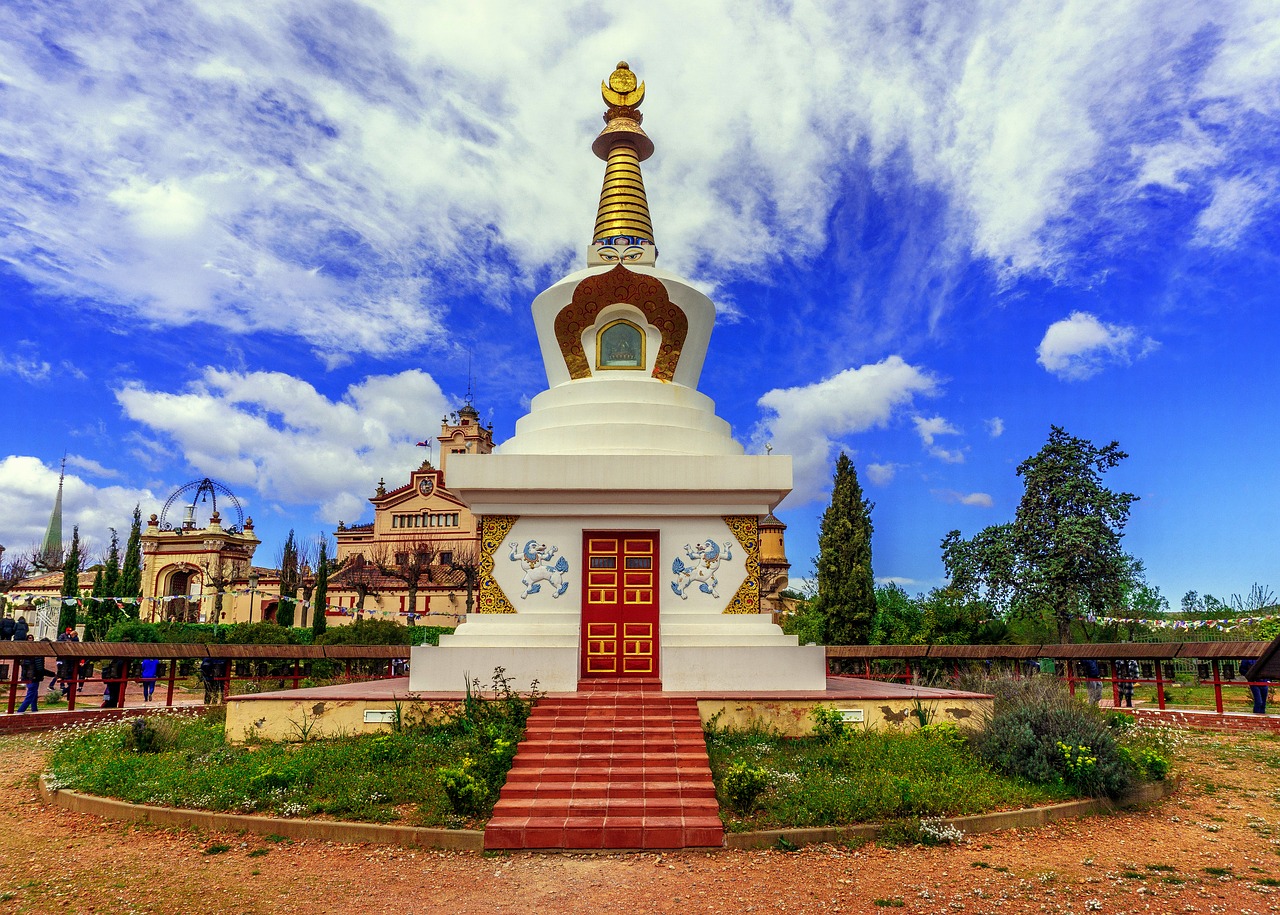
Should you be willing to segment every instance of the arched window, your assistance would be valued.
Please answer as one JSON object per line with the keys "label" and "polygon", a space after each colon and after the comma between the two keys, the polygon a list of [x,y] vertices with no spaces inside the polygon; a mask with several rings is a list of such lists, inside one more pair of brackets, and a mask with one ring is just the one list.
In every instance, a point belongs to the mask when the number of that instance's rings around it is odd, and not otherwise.
{"label": "arched window", "polygon": [[625,370],[644,369],[646,362],[645,345],[647,337],[641,328],[627,320],[616,320],[603,327],[597,335],[596,356],[596,368],[608,370],[620,369]]}

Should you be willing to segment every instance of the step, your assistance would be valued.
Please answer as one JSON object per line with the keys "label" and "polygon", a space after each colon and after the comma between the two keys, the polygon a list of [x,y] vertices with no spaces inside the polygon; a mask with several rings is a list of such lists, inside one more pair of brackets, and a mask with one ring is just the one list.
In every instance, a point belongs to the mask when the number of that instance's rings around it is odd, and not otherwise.
{"label": "step", "polygon": [[585,684],[579,694],[543,699],[533,711],[498,803],[484,834],[486,849],[661,849],[723,846],[723,833],[696,700],[665,697],[647,682],[594,681]]}

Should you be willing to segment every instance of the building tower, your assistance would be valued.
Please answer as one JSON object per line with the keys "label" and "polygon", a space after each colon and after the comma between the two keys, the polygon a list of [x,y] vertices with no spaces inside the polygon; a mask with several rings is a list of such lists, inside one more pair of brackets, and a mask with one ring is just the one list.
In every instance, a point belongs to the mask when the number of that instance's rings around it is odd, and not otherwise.
{"label": "building tower", "polygon": [[533,397],[513,436],[488,455],[450,454],[449,485],[479,519],[481,551],[478,611],[436,648],[413,649],[410,684],[414,690],[453,689],[465,677],[501,666],[520,684],[536,678],[545,690],[573,690],[581,680],[634,678],[653,681],[665,690],[825,689],[823,648],[799,645],[760,613],[761,579],[760,523],[792,488],[789,455],[748,455],[698,386],[715,319],[715,305],[685,279],[656,268],[657,251],[640,166],[654,151],[638,110],[646,90],[624,61],[600,87],[608,110],[591,150],[606,163],[596,223],[584,268],[538,294],[531,307],[549,387]]}
{"label": "building tower", "polygon": [[58,488],[47,529],[40,551],[33,561],[35,568],[41,571],[47,572],[62,568],[64,561],[62,526],[62,509],[66,459],[64,454],[61,464]]}

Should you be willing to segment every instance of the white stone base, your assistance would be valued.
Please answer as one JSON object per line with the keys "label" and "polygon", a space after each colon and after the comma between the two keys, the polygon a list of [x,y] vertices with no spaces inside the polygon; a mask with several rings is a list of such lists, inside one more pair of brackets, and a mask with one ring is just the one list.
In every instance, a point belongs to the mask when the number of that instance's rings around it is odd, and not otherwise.
{"label": "white stone base", "polygon": [[[664,691],[825,690],[825,650],[817,646],[800,646],[765,617],[757,615],[725,615],[664,611],[660,625],[660,671]],[[412,650],[410,665],[410,689],[416,691],[461,691],[466,683],[477,678],[487,687],[497,666],[503,667],[517,689],[526,689],[535,677],[542,691],[575,691],[580,677],[579,615],[560,612],[531,614],[474,615],[452,635],[442,635],[440,647],[424,646]]]}
{"label": "white stone base", "polygon": [[825,649],[819,646],[704,646],[663,647],[662,680],[664,691],[695,691],[700,692],[826,690]]}
{"label": "white stone base", "polygon": [[579,657],[576,645],[570,648],[542,646],[538,647],[491,646],[443,647],[421,646],[411,649],[409,687],[414,692],[442,691],[463,692],[467,683],[478,679],[484,689],[489,687],[496,667],[504,667],[506,677],[511,679],[513,689],[527,691],[535,678],[541,691],[571,692],[577,690]]}

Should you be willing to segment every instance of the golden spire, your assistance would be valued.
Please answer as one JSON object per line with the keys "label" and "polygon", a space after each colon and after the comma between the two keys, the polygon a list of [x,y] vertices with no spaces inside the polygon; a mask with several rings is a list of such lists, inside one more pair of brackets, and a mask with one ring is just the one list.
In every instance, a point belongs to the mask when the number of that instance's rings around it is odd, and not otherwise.
{"label": "golden spire", "polygon": [[654,235],[639,163],[649,157],[655,147],[641,128],[642,116],[638,109],[644,98],[645,86],[637,80],[626,61],[620,61],[615,70],[601,86],[602,96],[608,107],[604,117],[606,125],[592,145],[593,152],[607,163],[593,238],[596,245],[606,240],[625,238],[633,243],[654,245]]}

